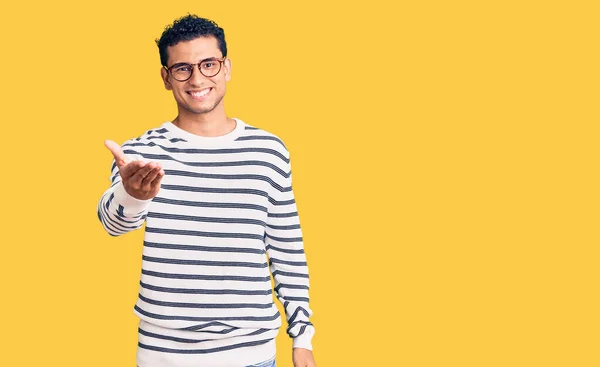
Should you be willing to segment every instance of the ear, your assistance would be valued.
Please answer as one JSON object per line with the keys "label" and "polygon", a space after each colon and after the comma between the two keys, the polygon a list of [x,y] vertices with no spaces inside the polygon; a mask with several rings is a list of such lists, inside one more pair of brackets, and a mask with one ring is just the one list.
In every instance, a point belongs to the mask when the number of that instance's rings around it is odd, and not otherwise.
{"label": "ear", "polygon": [[231,79],[231,68],[232,66],[231,59],[227,58],[226,59],[224,62],[225,76],[225,80],[228,81]]}
{"label": "ear", "polygon": [[167,70],[163,67],[161,67],[161,77],[162,79],[166,90],[172,90],[172,86],[169,80],[169,76]]}

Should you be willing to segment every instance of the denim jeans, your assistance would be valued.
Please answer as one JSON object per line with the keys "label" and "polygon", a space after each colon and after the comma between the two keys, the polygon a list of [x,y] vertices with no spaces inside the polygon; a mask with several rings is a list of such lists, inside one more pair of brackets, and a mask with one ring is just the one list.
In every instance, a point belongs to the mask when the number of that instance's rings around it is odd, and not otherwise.
{"label": "denim jeans", "polygon": [[246,367],[276,367],[276,363],[275,358],[274,356],[272,359],[259,363],[254,365],[248,366]]}

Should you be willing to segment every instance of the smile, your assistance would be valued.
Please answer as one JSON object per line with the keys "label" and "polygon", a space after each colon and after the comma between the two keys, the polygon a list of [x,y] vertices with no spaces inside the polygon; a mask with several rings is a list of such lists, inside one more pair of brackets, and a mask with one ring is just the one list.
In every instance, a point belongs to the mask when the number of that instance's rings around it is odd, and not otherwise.
{"label": "smile", "polygon": [[213,88],[207,88],[200,91],[189,91],[185,92],[187,93],[195,99],[203,99],[209,94],[212,89]]}

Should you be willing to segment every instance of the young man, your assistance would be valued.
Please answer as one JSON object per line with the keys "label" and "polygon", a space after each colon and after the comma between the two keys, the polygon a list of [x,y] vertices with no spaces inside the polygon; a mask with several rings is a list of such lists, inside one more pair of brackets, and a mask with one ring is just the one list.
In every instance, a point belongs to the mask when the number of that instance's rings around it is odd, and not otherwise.
{"label": "young man", "polygon": [[108,233],[117,236],[142,227],[146,222],[139,295],[133,312],[140,318],[137,363],[139,367],[216,367],[275,366],[275,338],[282,323],[281,316],[273,302],[270,274],[274,279],[276,296],[284,306],[288,325],[287,332],[293,339],[293,361],[295,367],[315,367],[311,341],[315,329],[310,321],[308,269],[304,252],[301,229],[293,192],[289,151],[278,137],[238,119],[226,117],[223,99],[232,66],[227,51],[223,29],[210,20],[188,14],[168,26],[157,41],[162,65],[161,76],[166,89],[172,92],[178,107],[178,117],[120,145],[110,141],[104,142],[114,157],[111,177],[112,185],[103,195],[98,206],[99,219]]}

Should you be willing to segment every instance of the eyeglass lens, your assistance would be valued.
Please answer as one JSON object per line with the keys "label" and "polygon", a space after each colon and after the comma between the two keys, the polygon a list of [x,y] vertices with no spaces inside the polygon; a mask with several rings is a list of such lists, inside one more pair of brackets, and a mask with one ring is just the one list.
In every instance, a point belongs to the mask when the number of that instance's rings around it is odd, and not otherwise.
{"label": "eyeglass lens", "polygon": [[[174,66],[170,68],[171,75],[177,80],[184,81],[190,78],[193,72],[193,65],[187,64],[174,65]],[[200,71],[204,76],[209,77],[215,76],[220,71],[221,63],[215,60],[204,60],[200,65]]]}

